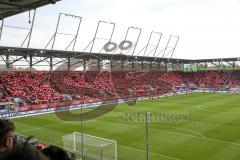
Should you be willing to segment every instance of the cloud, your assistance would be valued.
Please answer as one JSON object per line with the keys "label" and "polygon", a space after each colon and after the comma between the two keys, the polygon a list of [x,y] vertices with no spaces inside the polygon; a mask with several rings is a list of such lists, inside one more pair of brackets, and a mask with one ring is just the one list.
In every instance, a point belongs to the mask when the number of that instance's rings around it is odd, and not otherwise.
{"label": "cloud", "polygon": [[[44,46],[39,41],[46,43],[51,37],[56,26],[57,18],[59,12],[63,12],[78,15],[83,17],[82,23],[80,29],[78,42],[76,48],[81,51],[92,40],[99,20],[103,20],[111,22],[116,22],[116,27],[113,37],[113,41],[119,42],[124,39],[126,33],[127,27],[134,26],[142,28],[142,32],[137,50],[138,51],[142,49],[146,44],[151,31],[163,32],[165,41],[171,34],[180,36],[179,43],[175,51],[175,57],[180,58],[206,58],[229,57],[237,57],[240,51],[238,45],[240,34],[239,30],[240,26],[239,16],[240,14],[240,5],[239,0],[153,0],[100,0],[102,1],[94,0],[85,1],[83,0],[65,0],[53,5],[40,8],[37,15],[33,35],[33,47],[40,47]],[[4,44],[11,44],[10,41],[13,38],[10,33],[9,42],[4,42]],[[165,44],[162,41],[159,51],[163,48]],[[64,41],[63,39],[62,41],[58,41],[60,47],[61,46]],[[65,26],[71,28],[72,23],[69,23]],[[21,24],[20,19],[16,23]]]}

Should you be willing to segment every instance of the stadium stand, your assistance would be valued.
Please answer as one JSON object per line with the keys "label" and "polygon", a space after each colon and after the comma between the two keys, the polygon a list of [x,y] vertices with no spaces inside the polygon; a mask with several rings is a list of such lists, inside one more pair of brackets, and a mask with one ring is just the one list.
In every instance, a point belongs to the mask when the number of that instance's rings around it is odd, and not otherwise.
{"label": "stadium stand", "polygon": [[127,98],[135,95],[135,91],[138,96],[146,96],[150,94],[151,90],[154,90],[154,94],[161,94],[167,92],[167,86],[165,82],[158,78],[161,74],[161,72],[146,73],[142,72],[101,72],[91,71],[87,73],[81,72],[60,72],[60,71],[52,73],[48,72],[17,72],[7,72],[0,75],[1,102],[6,102],[8,101],[17,103],[19,107],[29,105],[48,104],[46,103],[62,102],[74,100],[94,99],[92,98],[107,100],[122,98]]}
{"label": "stadium stand", "polygon": [[124,98],[137,97],[153,95],[160,95],[166,93],[172,92],[172,86],[185,86],[189,87],[190,85],[198,87],[205,86],[206,88],[210,88],[216,91],[220,91],[223,87],[230,88],[239,85],[240,73],[239,71],[201,71],[184,73],[186,72],[168,72],[156,71],[146,72],[134,71],[136,72],[118,71],[111,72],[103,71],[102,72],[92,71],[85,72],[79,71],[67,71],[45,72],[26,72],[11,71],[0,74],[0,102],[10,102],[14,103],[19,107],[43,104],[53,104],[57,103],[78,100],[110,100]]}

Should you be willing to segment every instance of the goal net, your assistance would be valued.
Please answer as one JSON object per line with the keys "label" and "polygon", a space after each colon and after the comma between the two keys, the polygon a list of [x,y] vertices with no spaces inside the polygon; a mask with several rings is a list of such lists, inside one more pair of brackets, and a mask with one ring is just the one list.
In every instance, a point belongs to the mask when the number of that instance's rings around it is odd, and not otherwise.
{"label": "goal net", "polygon": [[[84,160],[117,160],[117,143],[116,141],[98,137],[93,136],[85,134],[77,133],[79,132],[75,132],[64,136],[62,136],[64,148],[75,153],[76,159],[81,160],[82,160],[82,156]],[[82,155],[83,152],[83,156]]]}

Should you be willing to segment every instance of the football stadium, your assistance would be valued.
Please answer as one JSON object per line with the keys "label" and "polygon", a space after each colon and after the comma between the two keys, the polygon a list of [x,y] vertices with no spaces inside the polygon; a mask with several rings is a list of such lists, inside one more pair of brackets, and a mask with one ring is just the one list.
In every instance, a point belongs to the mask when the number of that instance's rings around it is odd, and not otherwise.
{"label": "football stadium", "polygon": [[[0,7],[0,137],[0,160],[93,160],[236,160],[240,159],[240,57],[222,58],[204,58],[200,59],[176,58],[177,46],[182,42],[179,35],[168,35],[163,45],[164,33],[153,31],[144,39],[146,43],[141,45],[142,28],[129,26],[120,41],[114,41],[115,31],[116,23],[99,20],[91,39],[82,50],[76,49],[82,23],[82,17],[74,14],[61,12],[57,14],[54,32],[46,43],[45,47],[33,48],[31,44],[34,37],[34,23],[38,22],[37,12],[38,8],[52,7],[65,0],[0,0]],[[23,27],[13,21],[10,24],[8,19],[20,15],[29,21],[27,27]],[[20,36],[22,40],[18,46],[12,45],[4,42],[9,36]],[[68,43],[63,43],[63,37],[68,37]],[[25,33],[24,37],[19,34],[23,29]],[[64,46],[64,50],[55,46]]]}

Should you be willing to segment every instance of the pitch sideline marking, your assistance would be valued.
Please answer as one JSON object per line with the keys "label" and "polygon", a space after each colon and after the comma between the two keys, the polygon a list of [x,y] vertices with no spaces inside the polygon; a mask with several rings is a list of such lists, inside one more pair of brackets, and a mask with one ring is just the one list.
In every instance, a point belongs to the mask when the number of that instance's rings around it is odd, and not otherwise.
{"label": "pitch sideline marking", "polygon": [[[149,153],[158,155],[164,157],[171,159],[180,160],[181,160],[181,159],[169,156],[160,154],[153,152],[149,152]],[[131,147],[130,147],[123,145],[119,145],[118,143],[118,146],[120,146],[131,149],[138,150],[136,151],[146,152],[146,151],[139,149]]]}

